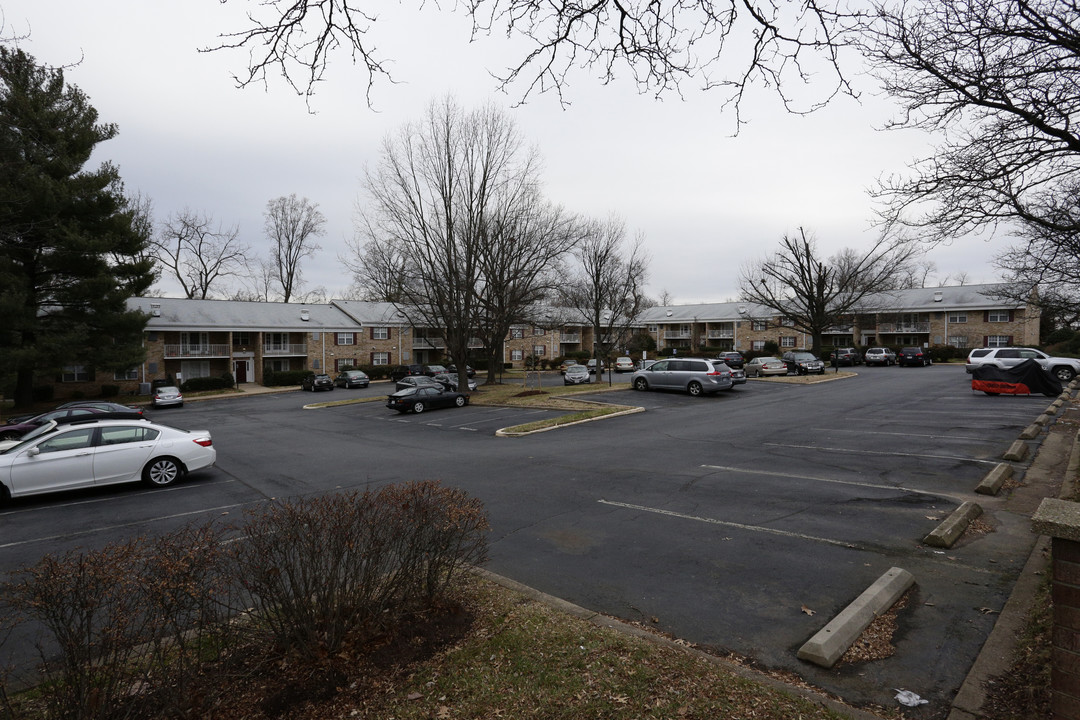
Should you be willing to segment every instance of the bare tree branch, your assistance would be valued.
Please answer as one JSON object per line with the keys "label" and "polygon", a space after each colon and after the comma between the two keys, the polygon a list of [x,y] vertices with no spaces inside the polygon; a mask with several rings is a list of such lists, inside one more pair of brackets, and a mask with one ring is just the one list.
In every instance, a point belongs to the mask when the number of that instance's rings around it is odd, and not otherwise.
{"label": "bare tree branch", "polygon": [[289,302],[303,285],[301,262],[304,258],[312,256],[321,247],[314,242],[314,238],[325,234],[326,217],[318,210],[318,204],[292,194],[288,197],[282,196],[268,201],[264,214],[266,235],[272,241],[271,256],[275,278],[281,289],[283,302]]}
{"label": "bare tree branch", "polygon": [[159,262],[179,283],[187,298],[205,299],[226,290],[220,284],[227,278],[240,275],[245,269],[249,248],[238,240],[239,227],[223,228],[219,223],[215,230],[213,215],[186,210],[169,216],[162,224],[154,241]]}

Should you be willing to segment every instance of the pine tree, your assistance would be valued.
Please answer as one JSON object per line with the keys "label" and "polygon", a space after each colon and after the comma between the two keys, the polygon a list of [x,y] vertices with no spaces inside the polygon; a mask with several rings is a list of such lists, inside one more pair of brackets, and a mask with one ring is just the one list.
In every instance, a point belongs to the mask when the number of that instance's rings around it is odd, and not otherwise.
{"label": "pine tree", "polygon": [[34,58],[17,49],[0,46],[0,376],[7,387],[14,380],[16,406],[30,405],[36,378],[58,374],[65,365],[79,364],[101,371],[121,371],[137,366],[145,357],[140,338],[147,319],[140,313],[128,311],[124,300],[147,291],[153,279],[152,262],[144,258],[148,238],[133,225],[135,212],[125,197],[117,168],[108,162],[93,170],[83,169],[97,145],[117,135],[116,125],[98,123],[98,114],[82,91],[65,83],[63,70],[39,65]]}

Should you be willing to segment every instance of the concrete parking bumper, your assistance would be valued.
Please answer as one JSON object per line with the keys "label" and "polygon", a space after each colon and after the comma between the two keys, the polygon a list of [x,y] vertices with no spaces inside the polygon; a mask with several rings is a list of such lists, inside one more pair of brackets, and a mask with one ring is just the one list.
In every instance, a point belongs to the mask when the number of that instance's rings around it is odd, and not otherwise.
{"label": "concrete parking bumper", "polygon": [[915,582],[914,576],[903,568],[892,567],[800,648],[797,654],[799,658],[827,668],[832,667],[873,620],[893,605]]}

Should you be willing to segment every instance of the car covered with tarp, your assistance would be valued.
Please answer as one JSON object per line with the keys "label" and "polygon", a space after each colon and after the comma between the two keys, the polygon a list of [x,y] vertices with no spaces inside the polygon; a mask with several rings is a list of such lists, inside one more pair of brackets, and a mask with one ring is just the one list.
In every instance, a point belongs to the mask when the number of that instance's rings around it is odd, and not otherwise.
{"label": "car covered with tarp", "polygon": [[1048,372],[1034,359],[1028,359],[1023,362],[1008,368],[1000,368],[990,365],[977,366],[971,370],[973,391],[981,391],[988,395],[1000,395],[1004,394],[1021,395],[1042,394],[1048,396],[1059,396],[1062,391],[1061,381],[1055,376]]}

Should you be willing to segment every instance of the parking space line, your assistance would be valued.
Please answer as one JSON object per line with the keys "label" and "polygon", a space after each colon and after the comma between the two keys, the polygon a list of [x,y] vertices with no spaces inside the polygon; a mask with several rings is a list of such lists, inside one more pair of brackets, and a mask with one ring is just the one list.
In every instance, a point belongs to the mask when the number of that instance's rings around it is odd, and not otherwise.
{"label": "parking space line", "polygon": [[[103,503],[116,503],[117,499],[115,495],[99,497],[61,503],[52,503],[45,505],[26,508],[9,509],[0,513],[0,517],[44,511],[51,511],[57,508],[73,507]],[[147,489],[124,497],[138,497],[146,495],[160,495],[173,492],[192,490],[201,490],[207,487],[236,482],[235,478],[229,477],[196,483],[184,483],[164,488]],[[94,489],[94,486],[71,491]]]}
{"label": "parking space line", "polygon": [[86,530],[49,536],[35,538],[19,541],[0,544],[0,549],[4,549],[41,542],[72,538],[86,535],[155,523],[165,520],[169,520],[196,515],[234,509],[245,505],[239,503],[229,505],[207,508],[176,514],[143,519],[129,523],[91,528]]}
{"label": "parking space line", "polygon": [[786,537],[813,541],[850,549],[869,551],[870,550],[854,543],[765,527],[690,515],[668,510],[612,501],[602,499],[597,502],[606,505],[678,518],[750,531],[776,535]]}
{"label": "parking space line", "polygon": [[960,456],[924,454],[886,451],[855,450],[851,449],[822,446],[787,444],[777,443],[763,443],[764,446],[783,447],[797,449],[807,449],[821,451],[865,455],[876,455],[909,457],[916,458],[949,460],[992,465],[997,465],[1001,460],[983,460]]}
{"label": "parking space line", "polygon": [[986,437],[948,435],[948,436],[930,434],[912,433],[883,432],[879,431],[853,430],[839,428],[829,428],[829,432],[834,432],[858,434],[881,435],[904,437],[910,437],[931,438],[939,440],[954,440],[977,441],[984,441]]}
{"label": "parking space line", "polygon": [[708,465],[702,465],[703,468],[755,475],[760,475],[807,480],[818,482],[838,484],[893,491],[901,491],[937,497],[942,495],[938,492],[929,492],[903,486],[881,484],[837,479],[795,474],[791,473],[749,469],[726,466]]}

